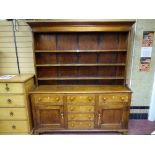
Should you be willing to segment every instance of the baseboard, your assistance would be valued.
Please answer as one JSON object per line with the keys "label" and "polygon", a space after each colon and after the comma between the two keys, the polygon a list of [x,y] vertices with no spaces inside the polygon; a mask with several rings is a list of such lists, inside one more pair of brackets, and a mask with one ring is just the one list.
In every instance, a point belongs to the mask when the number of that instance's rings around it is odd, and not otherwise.
{"label": "baseboard", "polygon": [[148,119],[148,113],[133,113],[129,115],[129,119]]}
{"label": "baseboard", "polygon": [[[129,119],[148,119],[148,112],[145,112],[149,110],[149,106],[131,106],[130,109],[131,112],[129,116]],[[134,111],[134,112],[131,111],[135,110]]]}

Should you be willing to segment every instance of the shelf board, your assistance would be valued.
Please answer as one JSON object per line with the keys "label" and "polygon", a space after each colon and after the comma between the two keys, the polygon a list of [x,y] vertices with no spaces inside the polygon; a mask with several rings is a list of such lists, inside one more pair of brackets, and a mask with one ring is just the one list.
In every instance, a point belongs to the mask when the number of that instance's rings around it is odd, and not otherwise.
{"label": "shelf board", "polygon": [[72,53],[76,52],[74,53],[87,52],[125,52],[128,50],[126,49],[109,49],[101,50],[95,49],[97,50],[34,50],[35,53],[47,52],[56,53],[60,52],[65,53],[67,53],[74,52]]}
{"label": "shelf board", "polygon": [[125,79],[125,77],[41,77],[43,78],[38,78],[38,80],[104,80],[119,79]]}
{"label": "shelf board", "polygon": [[112,64],[36,64],[37,67],[44,67],[57,66],[124,66],[127,64],[121,63],[116,63]]}

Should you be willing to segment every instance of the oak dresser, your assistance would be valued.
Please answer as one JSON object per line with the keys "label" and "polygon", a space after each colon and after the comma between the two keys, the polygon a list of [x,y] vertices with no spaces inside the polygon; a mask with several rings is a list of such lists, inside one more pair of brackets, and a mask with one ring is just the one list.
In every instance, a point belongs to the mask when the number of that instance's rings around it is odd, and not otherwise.
{"label": "oak dresser", "polygon": [[134,21],[77,21],[54,20],[50,22],[28,22],[32,30],[34,55],[34,63],[37,88],[30,92],[33,115],[34,127],[34,133],[55,132],[100,132],[111,131],[127,133],[128,129],[128,116],[130,111],[131,95],[131,90],[128,88],[127,81],[128,66],[130,53],[131,31]]}

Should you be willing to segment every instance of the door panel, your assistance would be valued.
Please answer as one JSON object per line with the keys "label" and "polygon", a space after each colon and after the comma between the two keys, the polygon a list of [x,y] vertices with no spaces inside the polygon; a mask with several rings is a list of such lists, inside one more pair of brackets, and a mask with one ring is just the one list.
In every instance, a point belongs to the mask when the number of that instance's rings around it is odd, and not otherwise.
{"label": "door panel", "polygon": [[64,119],[63,106],[38,106],[36,109],[36,114],[37,122],[36,126],[40,128],[55,128],[53,129],[59,128],[63,128],[64,126]]}
{"label": "door panel", "polygon": [[110,107],[106,106],[105,107],[103,106],[98,106],[97,111],[97,124],[98,128],[108,130],[113,130],[118,129],[127,128],[128,112],[128,108],[127,106],[117,107],[111,106],[113,107],[109,106]]}

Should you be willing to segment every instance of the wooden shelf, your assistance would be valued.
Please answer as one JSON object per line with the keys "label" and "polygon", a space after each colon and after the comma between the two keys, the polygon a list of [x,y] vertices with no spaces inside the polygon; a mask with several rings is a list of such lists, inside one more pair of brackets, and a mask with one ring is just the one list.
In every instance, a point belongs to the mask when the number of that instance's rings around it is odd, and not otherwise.
{"label": "wooden shelf", "polygon": [[38,78],[38,80],[105,80],[120,79],[125,79],[125,77],[41,77],[43,78]]}
{"label": "wooden shelf", "polygon": [[72,53],[76,52],[74,53],[87,52],[125,52],[128,50],[124,49],[107,49],[105,50],[36,50],[33,52],[37,53],[46,52],[59,53],[57,52],[61,53],[59,52],[66,53],[74,52]]}
{"label": "wooden shelf", "polygon": [[121,63],[117,63],[115,64],[38,64],[35,66],[40,67],[48,67],[52,66],[50,67],[55,66],[65,66],[63,67],[68,66],[74,66],[72,67],[77,66],[77,67],[80,66],[124,66],[127,64]]}

